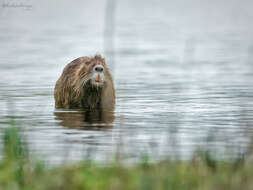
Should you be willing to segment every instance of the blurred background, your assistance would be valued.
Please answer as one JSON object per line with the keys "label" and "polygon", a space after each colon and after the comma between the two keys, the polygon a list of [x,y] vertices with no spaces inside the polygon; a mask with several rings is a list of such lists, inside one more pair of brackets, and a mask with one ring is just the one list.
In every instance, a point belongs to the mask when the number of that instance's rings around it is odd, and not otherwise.
{"label": "blurred background", "polygon": [[[144,155],[148,155],[153,160],[160,160],[168,156],[177,159],[188,159],[199,149],[208,150],[215,158],[235,158],[251,154],[253,142],[253,63],[253,24],[252,1],[226,0],[179,0],[175,1],[157,0],[80,0],[73,2],[65,0],[58,1],[2,0],[0,10],[0,116],[1,130],[9,125],[9,120],[16,121],[24,133],[30,149],[34,153],[50,163],[72,162],[87,156],[93,160],[104,161],[113,159],[116,154],[126,161],[134,162]],[[117,103],[114,117],[104,121],[96,119],[89,120],[90,116],[82,112],[73,110],[55,110],[54,105],[53,90],[56,81],[67,63],[80,56],[92,56],[97,53],[102,54],[106,59],[113,76],[117,93]]]}

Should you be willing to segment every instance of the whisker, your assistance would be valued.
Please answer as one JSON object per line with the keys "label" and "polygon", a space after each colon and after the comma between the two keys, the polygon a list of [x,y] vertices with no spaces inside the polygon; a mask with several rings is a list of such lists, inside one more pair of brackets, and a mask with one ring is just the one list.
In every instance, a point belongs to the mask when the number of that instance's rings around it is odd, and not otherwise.
{"label": "whisker", "polygon": [[84,84],[90,79],[88,78],[90,77],[86,76],[87,77],[82,80],[82,85],[86,85]]}
{"label": "whisker", "polygon": [[89,75],[84,75],[82,78],[75,87],[74,89],[79,95],[81,87],[85,85],[85,84],[89,79]]}

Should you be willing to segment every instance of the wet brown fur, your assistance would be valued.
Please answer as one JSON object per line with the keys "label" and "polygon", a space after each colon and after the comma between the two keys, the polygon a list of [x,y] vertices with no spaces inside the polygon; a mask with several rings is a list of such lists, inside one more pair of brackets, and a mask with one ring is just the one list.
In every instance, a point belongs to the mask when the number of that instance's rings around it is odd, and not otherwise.
{"label": "wet brown fur", "polygon": [[[57,80],[54,91],[55,105],[56,108],[65,108],[69,109],[76,108],[83,108],[91,110],[98,109],[113,111],[115,104],[115,91],[113,81],[110,73],[106,65],[105,60],[99,55],[92,57],[80,57],[74,60],[65,67],[59,79]],[[93,67],[98,64],[103,65],[104,69],[104,74],[105,78],[104,85],[100,87],[95,86],[91,84],[90,80],[92,75],[92,71]]]}

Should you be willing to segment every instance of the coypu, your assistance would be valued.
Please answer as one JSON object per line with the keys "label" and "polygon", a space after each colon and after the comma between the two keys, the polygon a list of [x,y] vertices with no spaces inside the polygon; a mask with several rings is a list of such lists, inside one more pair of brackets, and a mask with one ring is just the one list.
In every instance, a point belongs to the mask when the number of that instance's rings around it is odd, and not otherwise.
{"label": "coypu", "polygon": [[113,111],[115,103],[115,92],[112,77],[107,67],[104,59],[100,55],[96,55],[93,57],[88,57],[86,56],[77,58],[68,64],[64,69],[59,79],[57,80],[54,91],[55,105],[56,108],[65,108],[69,109],[76,108],[80,109],[81,108],[89,110],[93,110],[100,109],[106,111]]}

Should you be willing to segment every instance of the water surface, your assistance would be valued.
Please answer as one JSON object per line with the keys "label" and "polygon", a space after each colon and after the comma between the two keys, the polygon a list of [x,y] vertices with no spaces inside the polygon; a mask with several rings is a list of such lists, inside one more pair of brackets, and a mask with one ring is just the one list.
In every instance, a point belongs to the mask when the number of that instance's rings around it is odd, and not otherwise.
{"label": "water surface", "polygon": [[[80,56],[98,53],[104,54],[104,20],[105,0],[98,5],[96,1],[79,2],[79,7],[64,1],[60,6],[66,10],[58,8],[58,4],[49,5],[48,0],[43,3],[28,1],[33,6],[28,10],[21,8],[2,7],[0,30],[1,47],[0,58],[0,121],[2,128],[7,127],[10,120],[15,120],[23,130],[30,149],[33,153],[41,158],[53,163],[79,160],[86,156],[96,160],[111,160],[116,153],[129,161],[135,161],[148,154],[154,160],[162,159],[169,155],[175,158],[188,159],[198,149],[210,150],[215,156],[222,158],[230,158],[249,152],[252,145],[253,124],[253,40],[251,36],[252,30],[250,25],[252,14],[247,8],[252,4],[249,0],[244,6],[234,2],[227,7],[225,1],[206,4],[199,4],[199,8],[189,4],[187,10],[182,0],[172,4],[165,1],[158,1],[155,5],[151,3],[144,4],[133,1],[119,1],[116,7],[114,45],[115,57],[109,63],[116,87],[117,103],[114,114],[101,117],[98,113],[89,113],[73,110],[58,110],[54,109],[53,89],[56,81],[67,63]],[[242,7],[245,12],[233,19],[233,10]],[[211,9],[218,13],[213,17],[204,11]]]}

